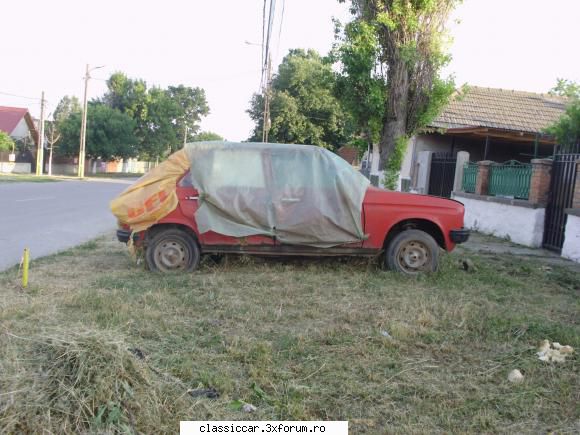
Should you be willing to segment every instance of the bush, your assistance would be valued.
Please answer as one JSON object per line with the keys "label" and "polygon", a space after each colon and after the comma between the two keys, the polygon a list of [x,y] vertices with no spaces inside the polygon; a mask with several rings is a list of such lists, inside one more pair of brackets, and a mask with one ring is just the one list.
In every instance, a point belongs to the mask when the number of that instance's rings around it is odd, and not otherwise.
{"label": "bush", "polygon": [[13,140],[8,134],[3,131],[0,131],[0,151],[11,151],[13,150],[15,145]]}

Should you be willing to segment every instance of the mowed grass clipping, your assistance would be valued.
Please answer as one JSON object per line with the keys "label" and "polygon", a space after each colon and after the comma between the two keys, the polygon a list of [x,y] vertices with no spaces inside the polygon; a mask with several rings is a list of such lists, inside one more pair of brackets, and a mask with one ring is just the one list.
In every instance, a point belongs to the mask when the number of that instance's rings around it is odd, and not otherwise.
{"label": "mowed grass clipping", "polygon": [[[197,273],[169,276],[150,273],[134,262],[121,244],[108,237],[32,263],[28,290],[19,289],[16,268],[0,275],[0,428],[7,433],[177,433],[180,420],[349,420],[350,433],[419,433],[544,432],[571,433],[580,431],[580,369],[577,356],[580,349],[580,277],[577,271],[506,256],[468,257],[478,269],[470,274],[458,268],[459,255],[444,255],[441,272],[414,280],[379,270],[375,262],[359,259],[254,259],[230,256],[218,265],[207,259]],[[545,339],[573,346],[577,351],[563,364],[541,362],[535,354],[538,341]],[[517,367],[525,375],[522,384],[508,383],[507,374]],[[248,415],[240,409],[243,403],[255,404],[257,411]],[[219,397],[205,397],[203,389],[215,389]]]}

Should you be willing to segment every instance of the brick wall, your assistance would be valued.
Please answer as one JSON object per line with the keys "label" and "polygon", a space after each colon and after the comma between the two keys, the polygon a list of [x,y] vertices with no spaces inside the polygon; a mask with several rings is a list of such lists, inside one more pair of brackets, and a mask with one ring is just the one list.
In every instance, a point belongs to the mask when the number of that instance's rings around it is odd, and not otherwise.
{"label": "brick wall", "polygon": [[490,168],[493,163],[492,161],[479,161],[478,164],[478,171],[476,181],[475,191],[474,193],[478,195],[487,195],[489,190],[489,176]]}
{"label": "brick wall", "polygon": [[532,159],[532,174],[530,182],[530,188],[528,201],[533,204],[540,204],[544,205],[548,203],[550,189],[551,177],[552,161],[548,159]]}

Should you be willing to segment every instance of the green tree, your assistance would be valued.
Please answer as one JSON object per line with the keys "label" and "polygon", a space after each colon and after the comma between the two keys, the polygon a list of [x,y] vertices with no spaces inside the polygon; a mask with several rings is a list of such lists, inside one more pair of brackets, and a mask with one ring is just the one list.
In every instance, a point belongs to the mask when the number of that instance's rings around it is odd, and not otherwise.
{"label": "green tree", "polygon": [[343,27],[337,20],[335,24],[335,32],[336,42],[332,52],[332,56],[339,66],[341,72],[337,75],[336,88],[336,93],[343,106],[353,118],[355,134],[364,140],[355,139],[351,142],[354,146],[361,144],[366,149],[379,140],[381,127],[384,111],[384,103],[386,96],[385,78],[381,72],[377,71],[377,58],[379,51],[376,28],[361,20],[354,20]]}
{"label": "green tree", "polygon": [[182,85],[176,86],[170,86],[166,89],[155,87],[148,88],[146,82],[140,79],[130,79],[124,73],[118,72],[112,74],[107,83],[108,90],[102,99],[103,103],[114,109],[118,110],[132,118],[135,122],[135,134],[138,139],[138,152],[145,158],[157,158],[165,155],[180,148],[185,141],[190,141],[195,133],[199,130],[199,121],[210,112],[204,90],[197,87],[193,88]]}
{"label": "green tree", "polygon": [[[91,102],[88,107],[87,116],[86,154],[87,158],[100,158],[106,160],[111,160],[117,158],[126,158],[135,156],[137,152],[136,144],[138,139],[134,136],[135,122],[128,115],[99,102]],[[81,117],[81,112],[74,112],[60,123],[61,139],[61,144],[58,149],[58,154],[72,156],[78,155],[80,135]]]}
{"label": "green tree", "polygon": [[[345,132],[346,123],[346,115],[334,93],[335,85],[335,76],[333,72],[331,59],[322,57],[313,50],[293,49],[282,61],[272,81],[272,94],[270,106],[271,122],[269,133],[269,141],[273,142],[310,144],[332,148],[344,142],[347,136]],[[264,100],[262,94],[254,94],[248,112],[255,125],[251,141],[262,141]]]}
{"label": "green tree", "polygon": [[15,144],[12,138],[5,132],[0,130],[0,151],[11,151],[15,148]]}
{"label": "green tree", "polygon": [[145,118],[147,113],[147,105],[148,101],[147,88],[145,81],[138,79],[131,79],[121,72],[116,72],[111,75],[107,81],[107,85],[108,91],[102,99],[105,104],[126,114],[136,120]]}
{"label": "green tree", "polygon": [[80,103],[77,97],[73,96],[72,97],[64,96],[59,102],[56,107],[53,113],[53,119],[57,124],[62,121],[69,117],[72,113],[80,113],[82,110]]}
{"label": "green tree", "polygon": [[192,141],[223,141],[224,139],[223,137],[216,133],[208,131],[202,131],[192,136]]}
{"label": "green tree", "polygon": [[454,90],[453,79],[442,80],[439,76],[441,69],[451,60],[445,49],[445,26],[450,13],[461,0],[351,0],[351,11],[357,20],[364,22],[375,29],[378,45],[377,63],[387,72],[386,85],[387,89],[380,145],[380,165],[386,169],[387,182],[392,188],[393,180],[397,179],[408,138],[427,125],[447,103]]}
{"label": "green tree", "polygon": [[569,101],[565,113],[561,116],[559,120],[546,129],[545,132],[554,136],[557,140],[559,145],[565,150],[580,145],[580,85],[573,81],[562,79],[557,79],[557,85],[548,92],[552,95],[567,97]]}
{"label": "green tree", "polygon": [[205,91],[199,87],[193,88],[181,85],[177,86],[168,86],[167,93],[169,98],[177,107],[177,116],[172,121],[180,132],[185,142],[191,141],[193,137],[199,130],[199,123],[202,117],[209,114],[209,107],[206,100]]}
{"label": "green tree", "polygon": [[555,87],[552,88],[549,92],[549,94],[554,95],[577,99],[580,98],[580,84],[573,81],[568,80],[559,78]]}
{"label": "green tree", "polygon": [[546,132],[556,137],[559,145],[566,149],[580,144],[580,99],[574,98],[569,105],[564,113],[556,123],[546,129]]}

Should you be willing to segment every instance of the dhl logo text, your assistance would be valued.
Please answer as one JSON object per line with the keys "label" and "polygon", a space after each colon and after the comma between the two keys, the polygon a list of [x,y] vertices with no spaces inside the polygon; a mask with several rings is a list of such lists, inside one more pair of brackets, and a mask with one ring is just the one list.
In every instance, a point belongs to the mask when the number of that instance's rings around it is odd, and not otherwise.
{"label": "dhl logo text", "polygon": [[157,208],[169,197],[166,191],[161,191],[154,194],[147,198],[141,207],[133,208],[129,208],[127,213],[129,218],[133,219],[142,215],[147,212],[150,212]]}

